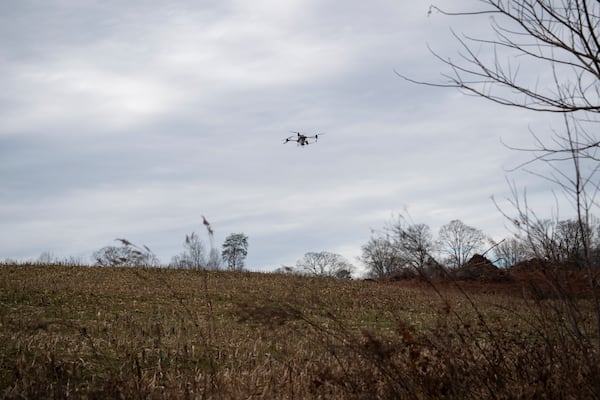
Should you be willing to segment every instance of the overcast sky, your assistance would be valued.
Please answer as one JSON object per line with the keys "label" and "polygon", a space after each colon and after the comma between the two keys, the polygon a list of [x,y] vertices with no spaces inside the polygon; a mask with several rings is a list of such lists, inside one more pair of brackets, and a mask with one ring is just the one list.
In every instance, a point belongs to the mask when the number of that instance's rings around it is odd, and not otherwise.
{"label": "overcast sky", "polygon": [[[353,263],[374,229],[380,229],[395,213],[408,211],[414,222],[429,224],[434,233],[451,219],[459,219],[498,239],[508,234],[505,221],[490,198],[503,199],[510,195],[507,178],[526,188],[534,203],[548,197],[548,187],[531,175],[506,173],[527,156],[503,147],[501,140],[512,145],[531,143],[529,129],[548,130],[547,115],[508,109],[452,90],[415,85],[400,78],[394,71],[419,79],[436,81],[447,69],[431,55],[427,47],[454,58],[460,49],[449,28],[479,37],[489,36],[488,17],[460,18],[427,13],[429,2],[387,0],[359,1],[307,0],[203,1],[21,0],[0,2],[0,204],[0,259],[32,260],[47,250],[58,257],[77,256],[89,261],[91,253],[121,237],[151,247],[164,264],[183,250],[185,235],[195,230],[208,243],[201,216],[206,216],[215,231],[215,243],[218,247],[229,233],[244,232],[249,238],[248,268],[266,270],[293,264],[309,250],[341,253]],[[325,133],[314,145],[300,147],[282,140],[296,130],[310,134]],[[442,0],[436,4],[465,11],[479,5],[474,0]]]}

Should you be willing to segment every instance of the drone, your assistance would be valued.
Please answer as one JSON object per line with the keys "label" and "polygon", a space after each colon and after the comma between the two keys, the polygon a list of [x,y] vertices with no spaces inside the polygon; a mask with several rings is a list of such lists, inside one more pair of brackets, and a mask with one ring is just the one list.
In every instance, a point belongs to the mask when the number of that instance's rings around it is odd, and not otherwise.
{"label": "drone", "polygon": [[292,131],[291,132],[296,134],[297,135],[293,135],[286,138],[283,143],[285,144],[289,142],[297,142],[298,147],[299,146],[305,146],[318,141],[318,139],[319,135],[323,135],[323,133],[317,134],[310,136],[304,134],[300,132]]}

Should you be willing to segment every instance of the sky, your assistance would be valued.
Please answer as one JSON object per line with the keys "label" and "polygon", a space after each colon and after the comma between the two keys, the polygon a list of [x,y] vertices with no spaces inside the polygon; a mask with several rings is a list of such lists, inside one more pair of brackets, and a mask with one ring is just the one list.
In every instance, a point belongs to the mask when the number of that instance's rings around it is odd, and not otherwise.
{"label": "sky", "polygon": [[[197,232],[208,246],[202,215],[211,223],[217,248],[229,234],[243,232],[249,237],[248,269],[265,271],[296,263],[306,252],[327,251],[341,254],[358,267],[361,247],[397,213],[408,214],[415,223],[427,223],[433,231],[456,218],[498,240],[509,234],[507,222],[491,200],[492,196],[505,206],[511,192],[507,181],[526,189],[531,203],[547,209],[551,187],[533,175],[509,171],[529,156],[505,147],[531,144],[530,131],[546,132],[553,126],[548,116],[504,107],[453,90],[416,85],[400,78],[396,72],[419,80],[438,81],[448,69],[432,55],[428,47],[445,56],[456,57],[461,48],[449,30],[484,38],[490,36],[489,17],[451,17],[429,12],[429,2],[301,0],[210,1],[23,0],[0,2],[0,187],[0,259],[33,260],[45,251],[59,258],[73,256],[89,262],[93,252],[122,238],[150,247],[164,264],[182,251],[186,233]],[[283,141],[291,132],[324,133],[316,144],[300,147]],[[473,10],[479,3],[472,0],[440,0],[435,4],[454,10]]]}

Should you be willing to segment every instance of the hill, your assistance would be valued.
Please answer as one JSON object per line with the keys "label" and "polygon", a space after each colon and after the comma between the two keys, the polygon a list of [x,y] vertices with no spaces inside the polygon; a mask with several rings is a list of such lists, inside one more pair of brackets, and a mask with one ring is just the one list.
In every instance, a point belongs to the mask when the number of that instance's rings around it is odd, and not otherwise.
{"label": "hill", "polygon": [[[597,370],[582,353],[595,357],[594,349],[578,349],[579,342],[565,338],[562,316],[551,313],[557,307],[537,308],[527,299],[500,293],[465,292],[460,286],[440,288],[421,282],[397,284],[315,278],[274,274],[192,271],[159,269],[0,265],[0,341],[3,347],[0,359],[0,397],[5,398],[313,398],[459,398],[536,397],[554,393],[581,398],[593,397]],[[576,301],[579,314],[588,318],[593,310],[587,300]],[[555,347],[539,346],[551,338]],[[558,357],[567,350],[570,357]],[[543,321],[537,318],[544,311]]]}

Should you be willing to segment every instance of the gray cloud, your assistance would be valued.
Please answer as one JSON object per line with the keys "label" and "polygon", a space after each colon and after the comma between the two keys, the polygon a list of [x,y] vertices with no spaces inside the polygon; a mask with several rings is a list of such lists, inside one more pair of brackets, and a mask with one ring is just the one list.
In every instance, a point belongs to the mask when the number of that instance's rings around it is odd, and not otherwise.
{"label": "gray cloud", "polygon": [[[452,54],[457,45],[448,36],[448,18],[426,18],[427,6],[386,1],[362,2],[176,2],[82,2],[54,0],[42,3],[24,1],[0,4],[0,83],[5,89],[0,96],[0,225],[0,257],[29,258],[49,249],[59,255],[86,255],[122,236],[154,248],[164,262],[180,251],[185,233],[202,230],[200,215],[206,215],[215,228],[217,245],[230,233],[243,231],[250,236],[249,266],[260,269],[293,263],[307,251],[340,251],[353,261],[373,228],[380,228],[393,213],[407,207],[414,219],[430,224],[434,229],[457,217],[494,235],[505,235],[504,222],[489,197],[509,194],[503,171],[528,156],[506,150],[499,138],[516,145],[530,142],[527,127],[548,129],[543,117],[506,109],[458,93],[409,84],[395,75],[394,70],[416,77],[437,77],[441,67],[426,50],[428,41]],[[316,145],[303,148],[281,142],[293,130],[326,133]],[[528,182],[526,175],[519,177],[537,193],[548,187]]]}

